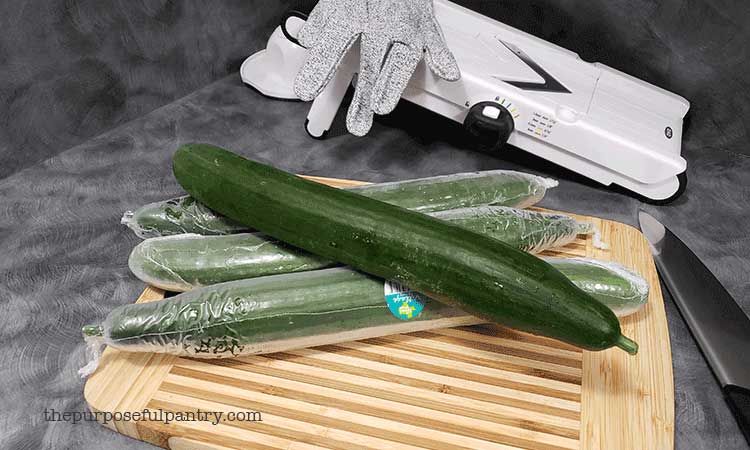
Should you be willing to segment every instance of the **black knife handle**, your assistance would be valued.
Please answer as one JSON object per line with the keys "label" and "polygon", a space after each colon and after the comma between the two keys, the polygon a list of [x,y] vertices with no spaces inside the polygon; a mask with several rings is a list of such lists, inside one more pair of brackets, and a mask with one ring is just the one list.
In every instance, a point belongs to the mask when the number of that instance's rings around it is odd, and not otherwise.
{"label": "black knife handle", "polygon": [[740,428],[749,444],[750,442],[750,390],[742,387],[731,385],[727,385],[723,387],[724,396],[732,411]]}

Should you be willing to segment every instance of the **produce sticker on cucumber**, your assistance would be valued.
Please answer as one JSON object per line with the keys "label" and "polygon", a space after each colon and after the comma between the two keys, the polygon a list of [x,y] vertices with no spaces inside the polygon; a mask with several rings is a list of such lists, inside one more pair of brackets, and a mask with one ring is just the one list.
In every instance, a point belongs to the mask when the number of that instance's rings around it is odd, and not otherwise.
{"label": "produce sticker on cucumber", "polygon": [[386,302],[391,313],[396,317],[402,320],[410,320],[419,317],[424,308],[425,303],[428,301],[428,297],[405,286],[400,283],[393,281],[385,281],[384,286],[384,293]]}

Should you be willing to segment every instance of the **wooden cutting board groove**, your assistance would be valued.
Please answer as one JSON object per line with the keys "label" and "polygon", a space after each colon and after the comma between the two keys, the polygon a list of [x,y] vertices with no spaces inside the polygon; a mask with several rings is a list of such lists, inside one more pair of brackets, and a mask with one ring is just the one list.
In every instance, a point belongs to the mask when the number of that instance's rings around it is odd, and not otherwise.
{"label": "wooden cutting board groove", "polygon": [[[547,450],[580,449],[673,449],[674,397],[670,347],[663,302],[654,265],[643,236],[630,226],[594,218],[577,217],[597,224],[610,250],[595,249],[590,238],[579,240],[548,255],[591,257],[619,262],[643,275],[652,286],[648,305],[644,310],[621,321],[625,333],[640,343],[639,355],[632,357],[617,349],[600,352],[586,352],[554,340],[486,324],[400,334],[266,355],[223,360],[194,360],[166,355],[129,353],[106,349],[97,372],[86,382],[84,395],[92,411],[139,411],[147,408],[178,412],[197,411],[260,411],[262,422],[223,422],[216,425],[206,422],[116,422],[107,425],[120,433],[173,450],[275,449],[298,450],[323,449],[524,449]],[[163,299],[164,292],[148,286],[137,302]],[[357,182],[314,178],[318,181],[340,186]]]}

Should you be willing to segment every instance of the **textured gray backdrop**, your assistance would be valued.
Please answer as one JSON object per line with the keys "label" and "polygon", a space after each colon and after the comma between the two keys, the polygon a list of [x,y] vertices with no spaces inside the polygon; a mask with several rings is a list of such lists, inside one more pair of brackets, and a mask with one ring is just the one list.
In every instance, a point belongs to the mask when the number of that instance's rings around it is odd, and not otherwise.
{"label": "textured gray backdrop", "polygon": [[0,178],[59,153],[104,131],[131,120],[235,71],[243,58],[263,44],[287,8],[310,8],[314,0],[291,0],[283,5],[265,0],[135,0],[7,0],[0,3],[0,104],[5,105],[0,111]]}
{"label": "textured gray backdrop", "polygon": [[[686,194],[671,206],[653,207],[591,184],[568,172],[512,149],[499,154],[478,153],[467,146],[459,127],[409,105],[401,105],[393,115],[378,120],[371,134],[361,140],[342,133],[341,119],[328,141],[312,141],[301,128],[308,105],[270,100],[241,85],[236,73],[240,59],[260,47],[288,4],[272,2],[180,2],[54,1],[3,2],[0,6],[0,95],[6,107],[0,110],[0,338],[0,449],[152,448],[92,424],[44,423],[43,409],[84,410],[81,381],[74,372],[85,362],[79,327],[101,319],[111,307],[132,302],[144,285],[127,272],[126,257],[138,240],[118,223],[123,210],[180,193],[170,173],[170,156],[179,143],[193,141],[213,142],[293,172],[381,181],[491,168],[517,168],[561,178],[561,186],[550,193],[545,206],[635,223],[637,208],[644,207],[680,235],[700,256],[748,311],[750,304],[750,237],[750,143],[748,121],[750,6],[744,1],[667,0],[659,3],[643,1],[470,1],[461,2],[534,34],[682,94],[694,104],[684,142],[691,184]],[[724,403],[715,381],[671,301],[667,299],[676,386],[676,441],[678,449],[748,449]]]}

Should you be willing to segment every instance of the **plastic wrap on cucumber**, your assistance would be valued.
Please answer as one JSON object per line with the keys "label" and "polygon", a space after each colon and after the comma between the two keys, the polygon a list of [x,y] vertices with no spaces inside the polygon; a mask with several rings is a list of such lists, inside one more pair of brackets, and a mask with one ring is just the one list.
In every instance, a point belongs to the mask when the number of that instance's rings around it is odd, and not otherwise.
{"label": "plastic wrap on cucumber", "polygon": [[[430,212],[484,205],[497,205],[524,208],[537,203],[544,197],[547,189],[558,186],[555,180],[513,171],[496,170],[490,171],[458,174],[346,188],[357,193],[399,206],[423,212]],[[184,196],[150,204],[124,214],[122,222],[134,231],[141,239],[187,233],[206,235],[224,235],[251,230],[215,212],[188,196]]]}
{"label": "plastic wrap on cucumber", "polygon": [[586,222],[580,222],[567,215],[556,213],[547,213],[506,207],[492,206],[474,208],[470,209],[471,214],[465,209],[461,209],[437,212],[433,216],[450,222],[473,231],[488,235],[529,253],[537,253],[554,248],[562,247],[574,241],[579,234],[594,234],[593,224]]}
{"label": "plastic wrap on cucumber", "polygon": [[145,205],[134,211],[126,211],[120,222],[133,230],[138,237],[145,239],[154,237],[176,235],[184,233],[195,233],[203,235],[222,235],[243,232],[247,227],[218,214],[189,196],[181,196],[169,200],[156,202]]}
{"label": "plastic wrap on cucumber", "polygon": [[265,236],[259,233],[240,233],[223,236],[205,236],[194,234],[186,234],[146,239],[135,247],[131,253],[128,262],[131,272],[141,280],[153,286],[173,292],[181,292],[204,286],[230,281],[278,274],[308,271],[338,265],[333,262],[294,248],[277,240]]}
{"label": "plastic wrap on cucumber", "polygon": [[491,205],[525,208],[532,206],[542,200],[548,189],[556,187],[559,183],[555,180],[521,172],[501,170],[454,174],[427,178],[354,187],[347,189],[361,195],[423,213],[478,206]]}
{"label": "plastic wrap on cucumber", "polygon": [[[126,305],[113,309],[101,324],[83,327],[84,336],[96,356],[104,344],[126,351],[167,353],[198,358],[220,358],[280,351],[349,341],[398,333],[480,323],[478,319],[438,302],[427,299],[422,314],[408,321],[401,320],[391,313],[384,298],[384,282],[348,268],[332,268],[323,270],[234,281],[198,289],[156,302]],[[96,369],[97,357],[80,371],[85,377]]]}
{"label": "plastic wrap on cucumber", "polygon": [[544,258],[581,289],[589,293],[612,310],[619,317],[627,316],[636,312],[643,308],[648,301],[649,293],[649,284],[643,277],[617,263],[586,258]]}
{"label": "plastic wrap on cucumber", "polygon": [[[104,343],[125,351],[156,352],[203,358],[217,358],[274,352],[343,342],[386,335],[477,323],[483,321],[441,303],[426,299],[421,313],[411,320],[401,320],[390,311],[384,297],[384,281],[344,267],[226,282],[198,289],[156,302],[121,306],[113,310],[101,324],[83,327],[84,336],[96,356]],[[544,258],[565,275],[577,286],[608,306],[620,317],[641,309],[648,299],[648,284],[641,277],[618,264],[587,259]],[[97,363],[95,359],[81,371],[84,376],[94,372]]]}
{"label": "plastic wrap on cucumber", "polygon": [[[332,262],[297,249],[261,234],[241,233],[224,236],[205,236],[190,234],[147,239],[134,248],[129,259],[130,270],[140,279],[149,284],[170,291],[180,292],[203,286],[240,279],[278,274],[313,270],[337,265]],[[487,235],[526,251],[536,253],[549,249],[563,246],[573,241],[578,234],[591,232],[591,224],[581,223],[566,215],[529,211],[497,206],[484,206],[433,213],[429,214],[468,230]]]}

